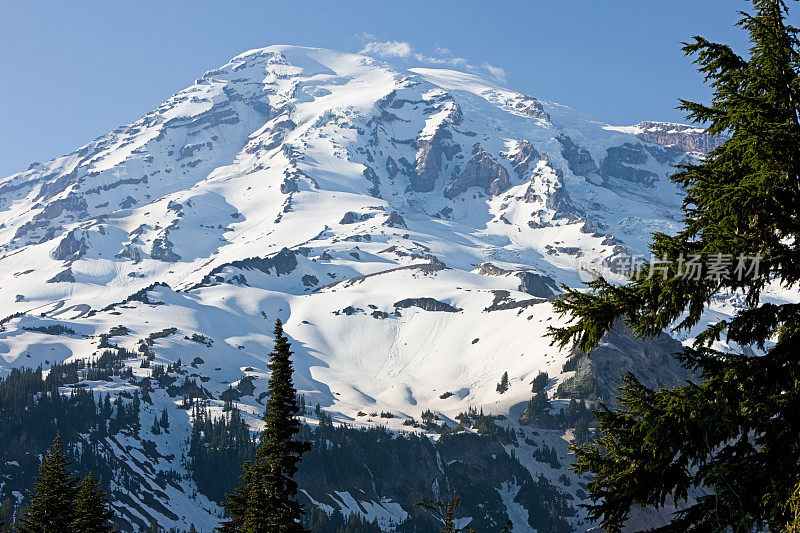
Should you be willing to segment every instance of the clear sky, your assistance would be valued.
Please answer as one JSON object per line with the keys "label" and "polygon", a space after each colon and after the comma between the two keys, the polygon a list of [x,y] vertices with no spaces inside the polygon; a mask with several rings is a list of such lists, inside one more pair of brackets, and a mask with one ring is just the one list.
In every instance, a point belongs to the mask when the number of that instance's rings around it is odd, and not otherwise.
{"label": "clear sky", "polygon": [[[120,125],[133,121],[200,76],[244,50],[275,44],[294,44],[373,53],[408,66],[431,65],[431,61],[505,80],[507,87],[571,106],[612,124],[631,124],[643,120],[683,121],[682,114],[674,109],[678,97],[706,101],[709,93],[688,59],[681,54],[679,42],[695,34],[730,43],[745,52],[747,43],[740,30],[733,28],[737,10],[748,6],[743,0],[626,0],[502,1],[438,0],[402,2],[378,1],[176,1],[45,1],[0,0],[0,177],[26,168],[31,161],[42,161],[66,153]],[[791,16],[796,25],[799,8]]]}

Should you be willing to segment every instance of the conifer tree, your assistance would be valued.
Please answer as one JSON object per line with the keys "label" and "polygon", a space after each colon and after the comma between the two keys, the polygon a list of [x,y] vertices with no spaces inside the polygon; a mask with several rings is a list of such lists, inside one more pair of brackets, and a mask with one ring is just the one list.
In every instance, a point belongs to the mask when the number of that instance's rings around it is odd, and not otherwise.
{"label": "conifer tree", "polygon": [[68,461],[61,442],[61,437],[57,435],[40,466],[33,495],[30,504],[24,511],[20,519],[15,525],[15,530],[20,533],[49,533],[58,531],[63,532],[68,531],[74,514],[73,510],[76,488],[76,481],[67,468]]}
{"label": "conifer tree", "polygon": [[230,520],[222,524],[219,531],[233,531],[249,533],[288,533],[305,531],[300,523],[302,508],[296,500],[297,485],[293,478],[297,470],[302,454],[310,448],[309,444],[294,439],[301,428],[298,418],[297,393],[293,384],[290,344],[284,334],[281,321],[277,319],[274,331],[275,343],[270,362],[269,396],[264,417],[265,425],[254,461],[244,465],[241,483],[230,496],[224,507],[230,515]]}
{"label": "conifer tree", "polygon": [[496,390],[501,394],[505,393],[509,387],[509,379],[507,371],[502,374],[501,381],[497,385]]}
{"label": "conifer tree", "polygon": [[[750,34],[749,56],[739,56],[728,46],[697,37],[683,46],[714,91],[710,105],[680,101],[690,120],[707,126],[707,132],[729,138],[698,163],[683,165],[672,179],[687,190],[683,208],[685,229],[676,235],[654,234],[650,251],[664,262],[655,269],[646,264],[641,275],[621,287],[601,278],[590,283],[588,292],[567,289],[555,310],[576,320],[551,332],[562,347],[572,343],[589,352],[620,319],[639,337],[654,336],[666,328],[688,330],[700,324],[711,298],[735,292],[746,302],[730,319],[717,321],[700,332],[693,345],[678,355],[683,364],[694,371],[697,383],[670,389],[650,390],[631,376],[624,379],[619,409],[598,411],[598,439],[576,450],[578,472],[592,472],[590,516],[610,531],[619,531],[632,506],[662,507],[671,496],[682,509],[667,527],[671,531],[784,530],[790,518],[786,503],[800,480],[800,305],[765,302],[760,295],[768,283],[795,288],[800,280],[800,91],[798,30],[786,24],[787,8],[783,0],[753,0],[753,14],[742,13],[738,25]],[[741,259],[760,257],[758,274],[749,261],[745,275],[711,275],[719,258],[732,257],[735,268]],[[681,261],[697,256],[703,275],[685,275]],[[736,349],[737,345],[763,351],[764,356],[753,356]],[[730,348],[721,349],[716,341],[727,341]]]}
{"label": "conifer tree", "polygon": [[99,482],[90,472],[79,484],[75,498],[74,515],[71,525],[71,531],[78,533],[104,533],[112,531],[110,521],[114,514],[109,508],[105,493],[100,488]]}
{"label": "conifer tree", "polygon": [[456,514],[459,508],[460,498],[456,497],[451,500],[445,502],[439,501],[430,501],[416,502],[413,506],[421,508],[427,511],[443,523],[443,527],[440,533],[475,533],[471,527],[461,528],[456,527]]}

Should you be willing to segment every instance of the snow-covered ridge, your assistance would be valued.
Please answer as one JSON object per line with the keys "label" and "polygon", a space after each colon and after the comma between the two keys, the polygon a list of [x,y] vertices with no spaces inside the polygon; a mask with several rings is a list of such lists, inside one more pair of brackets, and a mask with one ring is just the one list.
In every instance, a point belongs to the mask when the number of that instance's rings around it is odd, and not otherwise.
{"label": "snow-covered ridge", "polygon": [[720,145],[726,139],[708,134],[704,128],[684,124],[665,122],[644,121],[632,126],[606,126],[607,129],[632,134],[648,142],[671,147],[675,147],[686,152],[702,154],[706,153]]}
{"label": "snow-covered ridge", "polygon": [[[68,340],[28,333],[12,320],[1,338],[0,370],[93,355],[98,335],[117,323],[138,324],[130,343],[169,322],[214,339],[215,381],[223,387],[240,377],[240,367],[261,367],[270,342],[264,317],[282,317],[307,356],[303,388],[323,404],[340,406],[347,415],[374,401],[386,409],[414,410],[422,399],[437,399],[443,387],[465,391],[440,408],[454,413],[468,404],[493,404],[495,375],[513,366],[520,383],[546,366],[556,374],[562,360],[533,325],[550,316],[548,303],[488,312],[499,290],[520,301],[531,291],[516,273],[542,278],[537,297],[551,296],[556,282],[579,283],[579,267],[612,273],[614,257],[644,251],[650,232],[677,230],[680,193],[666,178],[672,165],[687,156],[586,119],[583,115],[460,72],[430,69],[398,70],[365,56],[309,48],[274,46],[242,53],[129,126],[121,127],[74,152],[0,181],[0,302],[8,313],[27,312],[26,320],[75,322],[85,334]],[[102,310],[155,282],[167,284],[163,307]],[[457,313],[437,313],[414,307],[400,310],[393,304],[406,298],[433,298],[461,310]],[[471,360],[452,365],[456,345],[485,327],[487,331]],[[505,327],[526,331],[515,348],[506,340]],[[176,359],[187,344],[177,342],[161,356]],[[420,337],[417,327],[430,332],[419,347],[405,337]],[[488,263],[509,274],[495,275],[475,266]],[[398,391],[380,382],[384,373]],[[432,374],[444,383],[427,382]]]}
{"label": "snow-covered ridge", "polygon": [[[673,165],[692,157],[683,149],[643,134],[696,135],[696,131],[644,122],[633,129],[614,128],[558,104],[545,102],[466,73],[434,69],[401,70],[364,56],[312,48],[275,46],[243,52],[133,123],[114,130],[75,151],[0,180],[0,305],[5,311],[0,334],[0,376],[17,366],[49,366],[65,360],[95,359],[107,343],[135,352],[149,336],[155,365],[182,361],[213,397],[212,409],[221,409],[223,392],[247,379],[256,389],[238,400],[242,409],[256,417],[263,408],[256,399],[265,391],[272,324],[281,317],[293,344],[296,385],[311,404],[319,403],[338,421],[387,424],[393,430],[428,408],[447,421],[471,406],[501,414],[531,397],[530,381],[542,370],[557,378],[552,386],[570,376],[561,370],[568,355],[550,346],[546,327],[556,324],[549,299],[558,292],[558,283],[579,284],[585,268],[615,276],[614,259],[633,253],[645,254],[652,231],[675,232],[680,226],[681,193],[667,178]],[[152,373],[135,356],[126,362],[140,378]],[[511,381],[509,391],[499,395],[495,384],[506,370]],[[368,421],[358,413],[391,412],[395,418]],[[50,325],[67,326],[73,333],[47,334]],[[108,336],[117,324],[127,327],[127,334]],[[126,387],[123,382],[109,382],[103,388]]]}

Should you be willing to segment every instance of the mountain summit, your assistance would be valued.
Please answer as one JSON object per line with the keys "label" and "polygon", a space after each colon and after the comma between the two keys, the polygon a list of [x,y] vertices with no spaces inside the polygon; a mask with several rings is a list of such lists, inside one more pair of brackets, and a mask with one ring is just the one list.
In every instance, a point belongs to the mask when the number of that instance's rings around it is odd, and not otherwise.
{"label": "mountain summit", "polygon": [[[150,376],[155,365],[185,364],[214,413],[234,394],[244,412],[257,416],[262,409],[272,325],[280,317],[293,343],[297,388],[309,403],[318,404],[336,421],[386,425],[395,430],[426,409],[446,421],[472,406],[500,415],[531,397],[531,381],[543,370],[562,383],[575,373],[562,371],[569,354],[550,348],[545,329],[556,322],[548,299],[559,292],[558,283],[577,285],[587,269],[615,276],[617,259],[644,253],[652,231],[676,232],[682,192],[667,178],[675,165],[712,146],[689,127],[649,122],[632,127],[611,127],[561,105],[516,92],[470,74],[441,69],[399,69],[365,56],[313,48],[273,46],[240,54],[130,125],[122,126],[71,153],[0,180],[0,303],[8,316],[0,322],[0,375],[16,367],[48,367],[64,361],[96,361],[106,349],[122,350],[122,362],[138,379]],[[195,515],[168,519],[177,526],[210,521],[216,506],[189,502],[183,494],[170,508],[193,507]],[[154,395],[153,413],[169,408],[189,432],[189,419],[166,390]],[[124,392],[132,385],[121,379],[85,385],[103,391]],[[160,455],[182,453],[174,437],[156,439]],[[509,390],[500,395],[495,384],[507,371]],[[670,363],[644,356],[654,367]]]}

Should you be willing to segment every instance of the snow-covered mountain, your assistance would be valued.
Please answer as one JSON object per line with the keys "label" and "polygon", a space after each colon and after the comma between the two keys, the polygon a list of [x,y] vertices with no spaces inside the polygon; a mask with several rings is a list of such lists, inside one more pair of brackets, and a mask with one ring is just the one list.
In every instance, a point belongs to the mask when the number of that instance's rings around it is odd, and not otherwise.
{"label": "snow-covered mountain", "polygon": [[[254,388],[236,395],[240,406],[258,428],[274,319],[282,318],[294,349],[295,383],[310,404],[318,404],[337,421],[405,430],[404,421],[429,409],[447,422],[471,407],[503,415],[531,397],[531,380],[542,370],[555,377],[550,390],[574,374],[562,371],[569,354],[550,347],[546,327],[557,324],[550,301],[561,283],[576,286],[590,269],[615,277],[617,258],[646,253],[651,232],[678,230],[682,192],[667,179],[672,167],[712,145],[691,127],[646,122],[633,127],[609,126],[559,104],[542,101],[469,74],[443,69],[400,69],[361,55],[310,48],[274,46],[243,53],[201,78],[134,123],[120,127],[69,154],[0,180],[0,302],[4,317],[0,334],[0,376],[15,368],[97,358],[108,346],[154,356],[146,368],[137,354],[124,362],[139,379],[151,375],[154,366],[182,362],[208,395],[211,411],[221,413],[225,391]],[[206,498],[174,492],[160,500],[175,516],[138,502],[158,515],[161,525],[212,527],[220,509]],[[179,409],[180,399],[161,391],[141,416],[146,423],[166,407],[182,429],[153,439],[162,456],[184,454],[191,413]],[[84,384],[98,391],[125,391],[136,386],[122,378]],[[560,489],[580,500],[578,479],[566,473]],[[508,392],[498,394],[497,383],[505,371],[511,380]],[[557,437],[559,453],[566,457],[566,440]],[[395,417],[374,419],[367,414],[380,411]],[[156,470],[182,468],[166,460]],[[395,508],[376,502],[384,516]],[[553,482],[563,471],[544,472]]]}

